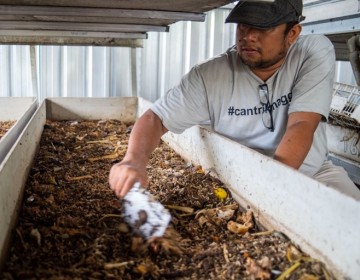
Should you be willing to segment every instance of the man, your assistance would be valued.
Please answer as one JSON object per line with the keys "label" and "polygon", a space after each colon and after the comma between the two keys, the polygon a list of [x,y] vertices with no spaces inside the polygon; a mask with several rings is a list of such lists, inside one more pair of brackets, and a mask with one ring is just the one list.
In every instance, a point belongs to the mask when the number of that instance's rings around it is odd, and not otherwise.
{"label": "man", "polygon": [[123,160],[111,168],[109,179],[110,186],[118,197],[123,197],[136,181],[147,186],[146,164],[152,152],[159,143],[161,136],[168,131],[179,133],[194,125],[210,124],[214,131],[273,158],[349,195],[360,200],[360,192],[347,175],[344,169],[333,165],[327,158],[327,145],[325,131],[325,124],[330,108],[334,75],[335,59],[333,45],[325,36],[317,35],[300,36],[302,16],[302,0],[280,0],[268,1],[241,0],[227,17],[226,22],[237,23],[236,45],[221,55],[193,67],[188,74],[184,76],[179,85],[171,90],[138,119],[131,133],[127,152]]}

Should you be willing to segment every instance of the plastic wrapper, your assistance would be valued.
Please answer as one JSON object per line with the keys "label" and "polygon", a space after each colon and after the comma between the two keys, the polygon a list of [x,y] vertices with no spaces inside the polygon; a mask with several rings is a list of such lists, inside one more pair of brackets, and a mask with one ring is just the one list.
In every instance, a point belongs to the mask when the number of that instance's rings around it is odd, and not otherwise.
{"label": "plastic wrapper", "polygon": [[122,203],[124,220],[128,223],[135,233],[147,239],[154,237],[159,237],[163,236],[171,219],[171,216],[168,210],[158,201],[143,187],[138,183],[136,183],[123,199]]}

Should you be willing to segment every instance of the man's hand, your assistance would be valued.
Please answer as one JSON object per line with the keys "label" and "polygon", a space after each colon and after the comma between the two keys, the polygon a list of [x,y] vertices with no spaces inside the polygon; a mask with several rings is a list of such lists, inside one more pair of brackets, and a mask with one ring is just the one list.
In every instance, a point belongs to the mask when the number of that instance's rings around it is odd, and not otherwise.
{"label": "man's hand", "polygon": [[159,117],[149,109],[137,120],[132,130],[129,140],[128,148],[125,157],[121,162],[114,165],[110,170],[109,179],[110,188],[114,191],[117,197],[122,198],[131,188],[137,181],[143,186],[148,186],[146,167],[150,156],[154,149],[158,146],[161,136],[168,131],[163,125]]}
{"label": "man's hand", "polygon": [[114,192],[118,198],[123,198],[125,195],[132,187],[136,182],[140,182],[141,186],[147,186],[148,184],[147,176],[146,171],[146,166],[141,162],[136,163],[129,161],[123,160],[123,161],[112,166],[109,176],[109,181],[110,187]]}

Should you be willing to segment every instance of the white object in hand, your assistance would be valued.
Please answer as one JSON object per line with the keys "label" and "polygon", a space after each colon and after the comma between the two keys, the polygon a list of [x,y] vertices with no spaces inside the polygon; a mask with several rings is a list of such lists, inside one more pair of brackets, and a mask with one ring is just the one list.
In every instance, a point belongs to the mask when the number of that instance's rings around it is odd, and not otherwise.
{"label": "white object in hand", "polygon": [[140,235],[146,239],[153,237],[159,237],[163,236],[168,225],[171,219],[171,216],[167,209],[159,202],[155,200],[153,196],[144,188],[139,183],[135,183],[131,190],[127,193],[122,202],[123,208],[123,213],[125,221],[131,226],[134,232]]}

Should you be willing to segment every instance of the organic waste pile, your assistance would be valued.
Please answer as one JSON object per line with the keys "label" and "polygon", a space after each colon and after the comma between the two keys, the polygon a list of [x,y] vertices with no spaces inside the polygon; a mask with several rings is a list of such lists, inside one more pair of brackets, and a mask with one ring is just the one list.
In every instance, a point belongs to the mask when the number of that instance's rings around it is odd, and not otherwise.
{"label": "organic waste pile", "polygon": [[10,131],[10,129],[15,123],[15,121],[0,121],[0,139],[6,134],[9,129]]}
{"label": "organic waste pile", "polygon": [[122,218],[121,203],[108,187],[108,174],[112,165],[122,159],[125,153],[132,125],[113,120],[94,121],[46,121],[39,149],[27,181],[17,227],[14,231],[8,257],[0,275],[1,279],[224,279],[299,279],[303,280],[334,279],[322,263],[304,254],[281,232],[261,230],[249,209],[240,208],[222,182],[198,166],[186,162],[164,143],[155,150],[147,167],[149,178],[149,191],[171,212],[172,220],[163,238],[145,240],[135,235]]}

